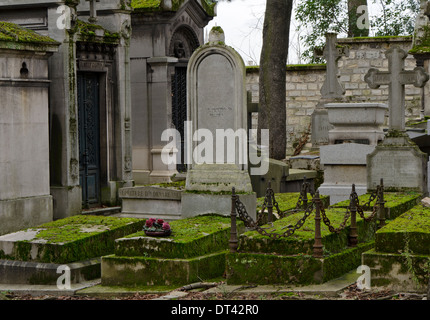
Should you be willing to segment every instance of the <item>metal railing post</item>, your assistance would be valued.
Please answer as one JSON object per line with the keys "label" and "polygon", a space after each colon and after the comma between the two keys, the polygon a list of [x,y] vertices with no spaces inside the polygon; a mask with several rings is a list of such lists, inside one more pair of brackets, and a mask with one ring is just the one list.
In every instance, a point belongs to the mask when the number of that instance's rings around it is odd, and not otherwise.
{"label": "metal railing post", "polygon": [[352,185],[352,190],[350,198],[350,205],[349,207],[351,215],[351,223],[349,239],[349,246],[352,247],[356,247],[358,242],[357,226],[356,221],[357,205],[356,201],[358,197],[355,190],[355,184]]}
{"label": "metal railing post", "polygon": [[321,207],[321,202],[319,196],[319,191],[317,191],[313,200],[315,204],[316,208],[315,215],[315,238],[313,248],[313,257],[316,258],[322,258],[323,256],[323,249],[321,233],[321,217],[320,213]]}
{"label": "metal railing post", "polygon": [[230,252],[232,253],[237,252],[238,244],[237,228],[236,215],[236,198],[235,189],[233,186],[232,190],[231,207],[231,228],[229,244]]}
{"label": "metal railing post", "polygon": [[378,198],[378,207],[379,213],[378,211],[379,228],[383,227],[385,224],[385,210],[384,203],[385,205],[384,196],[384,191],[383,180],[381,177],[380,184]]}
{"label": "metal railing post", "polygon": [[273,195],[273,191],[271,187],[271,181],[269,181],[268,184],[268,188],[266,194],[267,198],[268,197],[267,201],[268,217],[268,223],[272,223],[273,221],[273,201],[272,197]]}

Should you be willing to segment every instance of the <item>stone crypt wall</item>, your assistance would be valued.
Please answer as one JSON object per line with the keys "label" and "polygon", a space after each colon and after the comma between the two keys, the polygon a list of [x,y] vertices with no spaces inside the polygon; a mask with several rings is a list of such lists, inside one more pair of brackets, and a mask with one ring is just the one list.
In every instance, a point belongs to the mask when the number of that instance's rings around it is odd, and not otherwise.
{"label": "stone crypt wall", "polygon": [[[397,45],[409,52],[412,46],[412,37],[381,37],[379,38],[354,38],[338,39],[339,45],[348,46],[351,54],[347,57],[343,57],[338,61],[339,71],[339,81],[345,89],[345,100],[352,102],[363,102],[388,103],[388,87],[382,87],[378,89],[370,89],[363,79],[369,68],[377,68],[383,70],[388,70],[388,61],[385,57],[384,51],[391,46]],[[291,65],[287,67],[286,82],[287,142],[287,155],[292,155],[300,139],[306,135],[311,123],[311,116],[321,96],[320,90],[325,79],[326,71],[325,64],[320,65]],[[406,118],[418,118],[421,114],[421,90],[411,85],[406,85]],[[258,67],[247,67],[247,90],[252,92],[252,102],[258,102],[259,94],[258,90],[259,72]],[[405,69],[410,70],[416,68],[416,62],[411,54],[406,58]],[[253,114],[253,127],[256,128],[258,116]],[[388,125],[388,113],[385,119],[385,125]],[[309,140],[310,142],[311,131],[309,131]]]}

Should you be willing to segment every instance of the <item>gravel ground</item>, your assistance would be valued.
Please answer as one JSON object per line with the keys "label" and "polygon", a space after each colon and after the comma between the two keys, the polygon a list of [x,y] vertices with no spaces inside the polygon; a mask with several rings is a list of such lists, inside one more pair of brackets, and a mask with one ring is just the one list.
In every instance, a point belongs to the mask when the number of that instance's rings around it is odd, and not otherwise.
{"label": "gravel ground", "polygon": [[[206,293],[207,290],[195,289],[188,291],[186,295],[177,297],[176,300],[427,300],[427,295],[422,293],[408,293],[396,292],[389,290],[359,290],[355,283],[336,296],[325,296],[305,294],[296,292],[268,293],[254,293],[250,292],[244,293],[239,290],[230,292]],[[107,300],[91,296],[71,295],[73,296],[55,296],[47,295],[41,296],[21,295],[10,293],[0,293],[0,300]],[[161,299],[168,294],[141,294],[138,293],[124,297],[111,298],[110,300],[148,300]],[[216,285],[223,285],[222,281]]]}

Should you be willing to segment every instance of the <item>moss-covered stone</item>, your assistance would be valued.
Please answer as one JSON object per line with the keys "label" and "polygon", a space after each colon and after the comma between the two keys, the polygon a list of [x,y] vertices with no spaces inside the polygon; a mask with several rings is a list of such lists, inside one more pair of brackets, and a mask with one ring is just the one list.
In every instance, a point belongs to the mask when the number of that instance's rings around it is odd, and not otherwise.
{"label": "moss-covered stone", "polygon": [[[170,222],[172,233],[169,237],[147,237],[143,230],[116,241],[115,252],[116,256],[132,256],[153,257],[168,258],[172,259],[177,258],[190,258],[204,255],[228,249],[229,239],[230,239],[231,221],[229,217],[214,215],[206,215],[196,217],[178,220]],[[244,222],[238,221],[238,229],[240,233],[244,231]]]}
{"label": "moss-covered stone", "polygon": [[25,43],[46,44],[53,44],[58,43],[49,37],[41,35],[32,30],[24,28],[16,24],[7,22],[0,21],[0,41],[17,42]]}
{"label": "moss-covered stone", "polygon": [[[291,193],[275,193],[275,199],[278,204],[279,209],[284,212],[285,211],[289,211],[295,209],[299,200],[300,194],[301,193],[295,192]],[[257,210],[260,212],[264,203],[265,197],[259,197],[261,198],[257,198]],[[322,201],[324,206],[327,207],[329,203],[329,197],[327,196],[321,195],[320,198]],[[312,200],[311,196],[308,193],[308,204],[310,204]],[[276,209],[274,206],[274,211],[276,211]]]}
{"label": "moss-covered stone", "polygon": [[[186,0],[172,0],[171,6],[172,7],[168,8],[164,5],[163,0],[131,0],[131,6],[135,12],[146,13],[150,13],[166,11],[177,11]],[[210,16],[215,16],[215,10],[216,2],[211,0],[201,0],[202,7],[206,13]]]}
{"label": "moss-covered stone", "polygon": [[102,285],[111,286],[115,286],[119,285],[123,286],[174,285],[181,285],[208,280],[217,277],[222,276],[225,270],[225,258],[226,252],[223,251],[189,259],[167,259],[143,257],[139,256],[133,257],[124,257],[113,255],[102,257]]}
{"label": "moss-covered stone", "polygon": [[140,219],[97,216],[85,215],[78,215],[44,224],[35,228],[29,228],[23,232],[34,232],[34,238],[14,242],[12,252],[6,253],[0,249],[0,258],[3,259],[25,261],[32,261],[61,264],[80,261],[113,253],[115,239],[123,237],[142,229],[144,221]]}
{"label": "moss-covered stone", "polygon": [[250,253],[227,253],[226,264],[227,283],[231,285],[238,284],[256,284],[260,285],[277,284],[299,284],[303,285],[307,284],[320,283],[336,278],[358,267],[361,263],[361,254],[372,247],[373,243],[360,244],[355,248],[350,248],[345,250],[340,253],[328,256],[323,259],[317,259],[305,254],[291,255],[262,254]]}
{"label": "moss-covered stone", "polygon": [[376,233],[376,244],[375,248],[377,252],[395,253],[410,252],[416,254],[430,255],[430,208],[424,207],[421,205],[417,205],[397,218],[393,221],[382,228]]}
{"label": "moss-covered stone", "polygon": [[430,255],[410,254],[405,254],[383,253],[375,251],[375,248],[363,253],[362,258],[363,264],[368,266],[370,269],[372,287],[382,287],[394,290],[411,291],[427,291],[430,271]]}
{"label": "moss-covered stone", "polygon": [[426,54],[430,53],[430,27],[428,26],[423,26],[423,36],[417,39],[415,39],[415,42],[413,47],[409,52],[410,54],[415,55]]}
{"label": "moss-covered stone", "polygon": [[78,34],[79,40],[83,41],[92,42],[98,42],[110,44],[114,44],[118,43],[121,37],[119,33],[112,32],[99,25],[89,23],[78,19],[75,28],[75,32]]}
{"label": "moss-covered stone", "polygon": [[[385,217],[390,219],[394,219],[418,204],[422,197],[421,193],[413,192],[406,192],[402,193],[396,192],[384,192],[384,201],[386,201],[384,205],[385,211]],[[372,211],[375,201],[371,202],[371,207],[364,206],[369,201],[371,195],[372,194],[369,193],[359,196],[359,204],[365,207],[362,209]],[[346,200],[333,205],[332,207],[340,208],[341,207],[345,208],[349,206],[349,200]]]}
{"label": "moss-covered stone", "polygon": [[[239,252],[248,252],[287,255],[295,255],[299,254],[312,255],[315,235],[315,227],[314,212],[306,220],[302,227],[295,231],[293,235],[277,239],[273,239],[268,236],[263,235],[256,231],[252,231],[246,232],[239,237]],[[343,251],[348,245],[348,237],[350,233],[350,219],[347,223],[347,227],[338,233],[331,233],[326,225],[321,222],[321,233],[325,256]],[[262,226],[267,232],[281,234],[286,232],[288,226],[295,226],[298,221],[304,216],[304,212],[298,212],[274,222],[271,229],[268,225]],[[366,222],[357,215],[357,230],[359,242],[367,242],[373,240],[376,227],[376,222]],[[334,208],[332,209],[326,209],[326,214],[332,224],[336,229],[344,221],[344,217],[346,212],[346,208]]]}

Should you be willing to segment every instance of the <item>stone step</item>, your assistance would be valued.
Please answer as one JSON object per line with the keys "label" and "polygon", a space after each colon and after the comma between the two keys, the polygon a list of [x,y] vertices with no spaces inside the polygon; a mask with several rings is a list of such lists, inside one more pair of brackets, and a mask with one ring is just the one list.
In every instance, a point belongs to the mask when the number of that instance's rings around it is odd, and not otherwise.
{"label": "stone step", "polygon": [[106,216],[113,215],[113,214],[121,212],[121,208],[120,206],[116,206],[114,207],[97,208],[87,209],[82,211],[82,214],[85,215],[99,215]]}
{"label": "stone step", "polygon": [[[101,274],[100,272],[101,258],[100,257],[67,264],[45,263],[26,261],[0,260],[0,284],[12,284],[16,285],[20,284],[41,285],[56,285],[58,280],[62,275],[65,279],[66,273],[70,271],[70,284],[76,284],[100,278]],[[65,282],[60,281],[63,285]]]}

